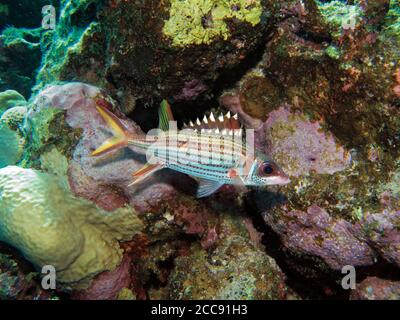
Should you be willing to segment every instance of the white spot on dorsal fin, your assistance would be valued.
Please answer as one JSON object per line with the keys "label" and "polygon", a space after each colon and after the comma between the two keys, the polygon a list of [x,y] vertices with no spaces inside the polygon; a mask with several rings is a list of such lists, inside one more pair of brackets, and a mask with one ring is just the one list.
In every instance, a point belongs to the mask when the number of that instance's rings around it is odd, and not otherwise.
{"label": "white spot on dorsal fin", "polygon": [[196,124],[199,125],[201,125],[201,123],[199,119],[197,117],[196,122]]}
{"label": "white spot on dorsal fin", "polygon": [[213,129],[209,129],[208,128],[207,133],[211,133],[209,134],[213,133]]}
{"label": "white spot on dorsal fin", "polygon": [[188,126],[184,121],[183,126],[183,127],[187,127]]}
{"label": "white spot on dorsal fin", "polygon": [[222,132],[222,135],[227,135],[227,133],[228,133],[226,129],[222,130],[221,134]]}
{"label": "white spot on dorsal fin", "polygon": [[222,113],[218,118],[220,122],[223,122],[224,121],[224,117]]}
{"label": "white spot on dorsal fin", "polygon": [[208,124],[208,120],[206,116],[204,116],[203,121],[205,124]]}
{"label": "white spot on dorsal fin", "polygon": [[229,110],[225,116],[228,120],[229,119],[231,118],[231,114]]}
{"label": "white spot on dorsal fin", "polygon": [[218,134],[220,133],[220,131],[218,127],[216,130],[215,128],[215,133]]}
{"label": "white spot on dorsal fin", "polygon": [[212,112],[211,111],[209,118],[212,122],[215,122],[215,118]]}
{"label": "white spot on dorsal fin", "polygon": [[205,129],[203,127],[201,130],[201,133],[205,133]]}
{"label": "white spot on dorsal fin", "polygon": [[242,129],[237,129],[239,130],[235,130],[235,135],[237,136],[241,136],[242,134]]}
{"label": "white spot on dorsal fin", "polygon": [[238,115],[236,114],[232,117],[236,120],[238,119]]}
{"label": "white spot on dorsal fin", "polygon": [[234,133],[234,131],[233,130],[229,130],[229,134],[231,137]]}
{"label": "white spot on dorsal fin", "polygon": [[191,127],[194,127],[194,125],[192,121],[190,121],[189,124]]}

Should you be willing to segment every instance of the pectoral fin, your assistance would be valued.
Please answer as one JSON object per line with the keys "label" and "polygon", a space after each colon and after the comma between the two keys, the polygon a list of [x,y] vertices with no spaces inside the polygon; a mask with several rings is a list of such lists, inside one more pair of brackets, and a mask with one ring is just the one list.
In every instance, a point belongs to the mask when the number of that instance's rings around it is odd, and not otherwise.
{"label": "pectoral fin", "polygon": [[133,181],[128,185],[131,186],[132,186],[144,180],[155,172],[164,168],[165,167],[159,164],[147,164],[132,174]]}
{"label": "pectoral fin", "polygon": [[218,190],[223,184],[218,181],[216,181],[205,179],[201,179],[199,180],[198,181],[198,187],[196,195],[198,199],[199,198],[206,197],[212,194]]}

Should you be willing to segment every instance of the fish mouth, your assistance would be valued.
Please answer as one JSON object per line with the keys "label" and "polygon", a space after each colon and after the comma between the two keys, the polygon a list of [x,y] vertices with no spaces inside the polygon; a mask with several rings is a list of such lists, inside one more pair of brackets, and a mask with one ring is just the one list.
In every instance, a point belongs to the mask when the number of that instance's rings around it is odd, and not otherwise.
{"label": "fish mouth", "polygon": [[285,185],[290,183],[291,181],[289,177],[289,176],[285,175],[287,174],[280,176],[277,180],[276,182],[278,182],[275,184],[280,185]]}

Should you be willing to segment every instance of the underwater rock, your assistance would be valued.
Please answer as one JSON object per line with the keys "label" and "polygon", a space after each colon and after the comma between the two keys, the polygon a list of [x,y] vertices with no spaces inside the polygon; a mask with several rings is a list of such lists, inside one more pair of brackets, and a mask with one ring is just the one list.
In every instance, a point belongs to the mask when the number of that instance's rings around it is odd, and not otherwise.
{"label": "underwater rock", "polygon": [[107,89],[119,101],[122,110],[130,111],[139,98],[145,104],[153,104],[153,100],[159,101],[164,97],[175,96],[180,100],[192,99],[203,93],[210,93],[211,86],[221,73],[238,65],[263,42],[267,28],[273,21],[272,16],[276,9],[274,3],[256,0],[247,5],[247,1],[200,1],[196,0],[180,1],[170,0],[166,1],[152,0],[141,2],[111,1],[107,3],[90,0],[76,2],[63,0],[59,22],[53,36],[53,42],[48,51],[44,56],[44,62],[38,76],[37,90],[55,80],[88,82]]}
{"label": "underwater rock", "polygon": [[400,282],[387,280],[374,277],[368,277],[359,284],[358,283],[356,289],[352,291],[350,298],[352,300],[400,300]]}
{"label": "underwater rock", "polygon": [[[27,267],[20,261],[22,259],[17,259],[10,253],[0,253],[0,300],[37,300],[58,299],[52,292],[42,290],[37,280],[37,274],[33,271],[29,273],[26,271]],[[4,249],[2,244],[0,247],[3,252]]]}
{"label": "underwater rock", "polygon": [[309,207],[307,211],[287,211],[283,207],[277,215],[266,212],[263,216],[266,223],[272,227],[274,231],[281,235],[281,239],[284,246],[291,251],[299,255],[306,255],[320,257],[331,269],[340,270],[346,265],[359,266],[366,266],[374,264],[374,255],[372,249],[364,242],[357,238],[361,236],[355,233],[354,228],[350,223],[342,219],[332,219],[328,213],[316,205]]}
{"label": "underwater rock", "polygon": [[21,94],[14,90],[7,90],[5,91],[0,93],[0,115],[6,111],[6,110],[16,106],[23,106],[27,104],[27,103],[25,99]]}
{"label": "underwater rock", "polygon": [[93,277],[103,271],[112,270],[120,264],[122,259],[122,252],[117,241],[130,240],[143,226],[133,210],[128,208],[123,208],[111,213],[105,212],[87,201],[76,198],[60,184],[59,179],[55,176],[37,171],[10,166],[0,170],[0,189],[2,196],[2,200],[0,204],[0,240],[19,250],[37,269],[45,265],[52,265],[56,268],[58,284],[64,288],[78,288],[87,287]]}
{"label": "underwater rock", "polygon": [[252,244],[248,237],[241,234],[234,221],[238,219],[226,216],[221,226],[221,238],[216,247],[208,253],[197,244],[192,245],[188,253],[175,259],[175,267],[168,279],[169,293],[169,299],[243,299],[247,300],[258,299],[282,299],[295,298],[296,296],[285,284],[285,277],[274,260],[263,252],[262,247]]}
{"label": "underwater rock", "polygon": [[130,259],[125,256],[118,267],[111,271],[106,271],[95,277],[92,281],[91,285],[87,289],[73,293],[72,299],[77,300],[115,300],[122,289],[126,288],[130,286],[131,279],[130,270]]}
{"label": "underwater rock", "polygon": [[0,65],[0,91],[11,89],[17,90],[19,92],[24,96],[28,98],[31,94],[31,90],[35,83],[36,72],[40,65],[41,58],[40,37],[41,28],[35,29],[28,29],[22,28],[8,27],[3,30],[0,36],[0,61],[2,62]]}
{"label": "underwater rock", "polygon": [[386,260],[391,263],[393,263],[400,267],[400,232],[399,228],[400,224],[400,211],[392,212],[388,210],[383,212],[367,215],[365,219],[362,223],[363,229],[368,238],[368,242],[372,248],[373,248]]}

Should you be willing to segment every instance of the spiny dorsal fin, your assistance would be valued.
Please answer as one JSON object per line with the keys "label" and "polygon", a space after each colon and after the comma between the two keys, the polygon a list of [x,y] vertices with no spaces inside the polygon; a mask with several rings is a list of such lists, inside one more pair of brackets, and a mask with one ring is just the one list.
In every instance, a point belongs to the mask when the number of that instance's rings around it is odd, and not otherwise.
{"label": "spiny dorsal fin", "polygon": [[222,114],[216,116],[211,112],[208,117],[204,116],[203,121],[198,118],[194,121],[190,121],[189,124],[184,124],[183,129],[192,129],[198,132],[203,132],[211,134],[226,135],[239,135],[239,130],[241,130],[241,125],[236,114],[233,115],[229,112],[224,115]]}
{"label": "spiny dorsal fin", "polygon": [[159,128],[164,131],[168,131],[169,127],[169,121],[174,121],[173,116],[170,105],[169,104],[166,100],[163,100],[159,108]]}

